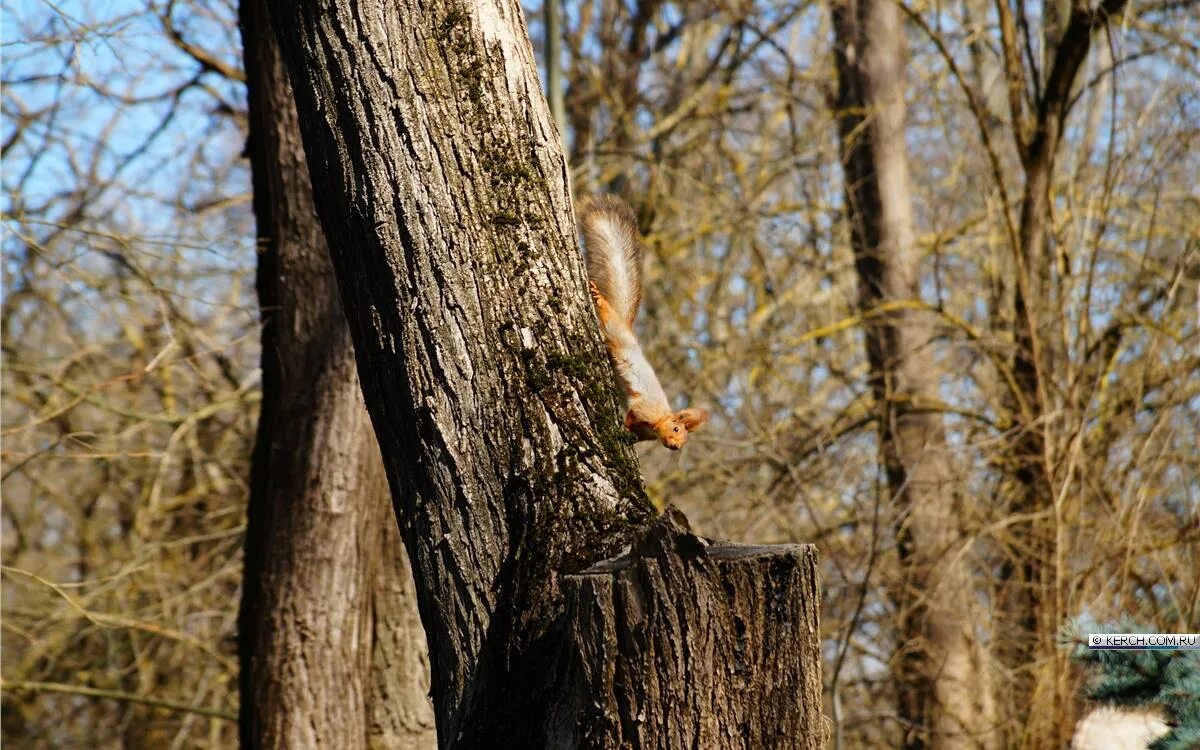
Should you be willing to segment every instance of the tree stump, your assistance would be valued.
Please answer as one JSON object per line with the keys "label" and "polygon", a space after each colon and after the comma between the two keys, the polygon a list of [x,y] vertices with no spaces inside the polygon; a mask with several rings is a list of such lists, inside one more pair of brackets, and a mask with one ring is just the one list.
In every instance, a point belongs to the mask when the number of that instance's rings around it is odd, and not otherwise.
{"label": "tree stump", "polygon": [[564,685],[547,731],[548,747],[619,748],[820,748],[823,744],[819,634],[819,597],[815,546],[798,544],[759,546],[707,541],[692,533],[683,514],[671,507],[627,553],[561,579],[566,606],[562,636]]}

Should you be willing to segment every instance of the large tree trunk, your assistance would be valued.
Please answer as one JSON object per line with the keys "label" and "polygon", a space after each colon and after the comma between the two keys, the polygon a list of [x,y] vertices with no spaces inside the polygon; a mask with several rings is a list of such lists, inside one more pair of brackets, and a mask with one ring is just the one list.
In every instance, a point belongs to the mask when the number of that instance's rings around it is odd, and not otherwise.
{"label": "large tree trunk", "polygon": [[[566,163],[538,81],[520,4],[510,0],[362,5],[343,0],[331,3],[272,4],[295,89],[311,174],[354,342],[363,390],[383,453],[397,514],[414,566],[422,618],[430,641],[433,695],[442,747],[545,747],[588,721],[562,706],[574,691],[563,661],[577,658],[596,672],[608,667],[604,659],[587,660],[569,638],[560,572],[577,571],[633,542],[653,516],[612,390],[611,371],[586,290],[575,236]],[[816,623],[798,620],[805,607],[776,609],[781,629],[809,630]],[[636,701],[618,706],[621,723],[637,723],[641,705]],[[803,694],[779,711],[813,711],[815,695]],[[677,642],[681,654],[702,654],[694,635]],[[720,653],[733,651],[738,642],[726,636],[713,642]],[[781,666],[812,674],[817,664],[787,663]],[[774,556],[765,552],[758,562],[768,570]],[[690,599],[678,597],[675,607],[691,607]],[[646,623],[650,635],[665,622]],[[697,671],[711,663],[696,657]]]}
{"label": "large tree trunk", "polygon": [[263,400],[252,471],[239,632],[241,705],[240,732],[244,748],[416,748],[434,745],[432,710],[425,695],[429,678],[420,668],[425,649],[410,576],[393,517],[382,461],[359,390],[352,348],[325,243],[315,212],[291,89],[261,0],[245,0],[240,7],[251,123],[249,144],[259,249],[257,285],[263,318],[262,347]]}
{"label": "large tree trunk", "polygon": [[833,8],[839,81],[838,124],[842,146],[848,215],[859,280],[859,306],[865,322],[867,351],[878,410],[880,449],[890,491],[900,572],[891,594],[899,617],[898,648],[892,667],[905,748],[950,748],[986,746],[992,742],[989,687],[971,630],[972,577],[962,548],[959,503],[940,413],[931,407],[940,401],[928,313],[902,305],[919,301],[919,258],[915,249],[905,135],[905,34],[897,7],[889,0],[841,0]]}

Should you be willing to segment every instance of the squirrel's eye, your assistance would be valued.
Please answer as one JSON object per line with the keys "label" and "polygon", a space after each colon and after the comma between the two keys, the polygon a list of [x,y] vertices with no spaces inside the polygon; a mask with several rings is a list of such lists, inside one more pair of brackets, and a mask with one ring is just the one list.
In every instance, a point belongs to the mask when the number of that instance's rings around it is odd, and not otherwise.
{"label": "squirrel's eye", "polygon": [[679,429],[681,429],[677,426],[676,425],[673,429],[675,433],[679,432]]}

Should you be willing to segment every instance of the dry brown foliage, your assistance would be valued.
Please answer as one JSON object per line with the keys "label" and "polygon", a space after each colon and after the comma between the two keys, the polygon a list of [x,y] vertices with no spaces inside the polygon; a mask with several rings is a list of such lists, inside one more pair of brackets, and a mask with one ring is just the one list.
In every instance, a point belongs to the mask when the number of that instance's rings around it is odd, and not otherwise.
{"label": "dry brown foliage", "polygon": [[[3,173],[3,739],[13,747],[227,747],[233,742],[236,689],[234,632],[248,463],[256,416],[258,318],[250,285],[253,257],[234,6],[203,1],[92,10],[48,5],[5,7]],[[880,466],[831,100],[834,76],[827,6],[806,3],[586,2],[564,15],[566,120],[577,193],[620,191],[633,201],[647,239],[646,295],[639,333],[669,393],[713,411],[713,422],[678,454],[644,447],[642,464],[654,498],[680,504],[705,535],[760,542],[815,542],[821,547],[827,705],[844,747],[894,747],[900,734],[889,680],[898,605],[888,594],[897,572],[889,498]],[[927,363],[940,376],[940,399],[922,406],[945,418],[967,544],[945,552],[969,561],[980,611],[988,612],[1002,563],[1026,555],[1003,495],[1019,430],[1040,430],[1050,491],[1051,541],[1043,592],[1064,617],[1128,615],[1168,632],[1200,624],[1200,205],[1195,176],[1200,173],[1200,18],[1187,3],[1137,4],[1095,41],[1076,86],[1050,190],[1050,281],[1040,302],[1046,333],[1045,408],[1030,425],[1014,399],[1013,238],[1022,185],[995,7],[968,0],[950,5],[909,4],[909,152],[922,274],[920,307],[938,322]],[[975,630],[987,650],[1006,636],[984,615]],[[1030,60],[1039,61],[1042,19],[1030,17]],[[1069,726],[1077,705],[1049,719]],[[536,45],[541,15],[529,13]]]}

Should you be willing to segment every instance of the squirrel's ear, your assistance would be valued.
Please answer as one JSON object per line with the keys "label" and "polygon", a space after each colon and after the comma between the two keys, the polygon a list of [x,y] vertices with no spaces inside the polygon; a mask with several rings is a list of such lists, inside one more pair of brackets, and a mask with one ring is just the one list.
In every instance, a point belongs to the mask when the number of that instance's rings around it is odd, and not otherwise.
{"label": "squirrel's ear", "polygon": [[676,418],[684,425],[689,432],[695,431],[704,425],[708,420],[710,415],[707,410],[700,408],[688,408],[682,410],[676,414]]}

